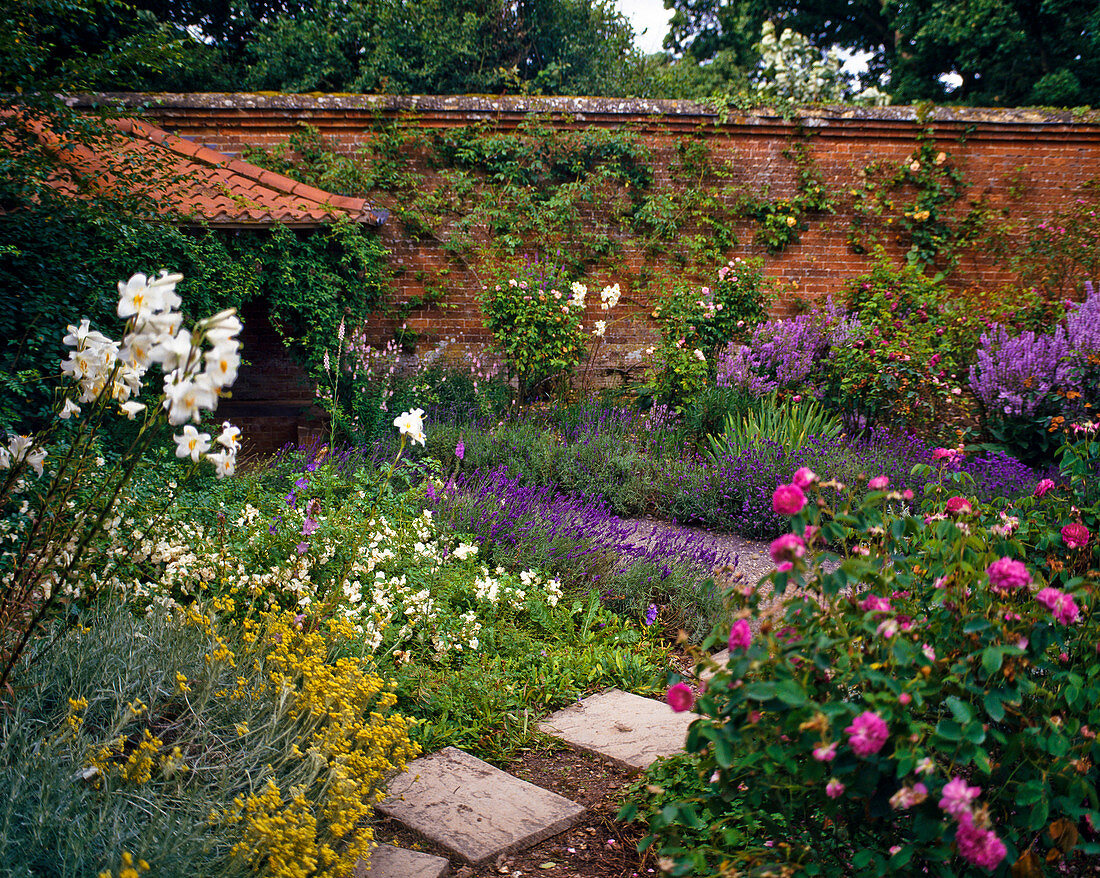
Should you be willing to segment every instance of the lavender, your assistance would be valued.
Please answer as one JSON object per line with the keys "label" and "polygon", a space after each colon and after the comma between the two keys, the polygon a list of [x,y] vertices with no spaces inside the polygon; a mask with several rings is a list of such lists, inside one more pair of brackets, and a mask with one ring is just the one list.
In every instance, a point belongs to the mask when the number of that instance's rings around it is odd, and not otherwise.
{"label": "lavender", "polygon": [[1072,306],[1066,317],[1066,333],[1069,344],[1075,355],[1080,358],[1100,355],[1100,293],[1096,292],[1091,281],[1085,282],[1086,298],[1084,302]]}

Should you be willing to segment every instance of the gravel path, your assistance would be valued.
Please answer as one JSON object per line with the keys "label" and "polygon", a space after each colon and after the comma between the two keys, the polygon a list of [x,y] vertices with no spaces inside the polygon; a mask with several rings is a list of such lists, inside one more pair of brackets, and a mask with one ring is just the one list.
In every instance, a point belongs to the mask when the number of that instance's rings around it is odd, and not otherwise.
{"label": "gravel path", "polygon": [[622,519],[634,527],[632,543],[640,548],[651,548],[659,541],[667,545],[697,546],[716,550],[721,554],[737,558],[737,570],[742,573],[746,581],[755,583],[774,568],[768,549],[768,543],[747,539],[736,534],[712,531],[701,528],[680,525],[653,518]]}

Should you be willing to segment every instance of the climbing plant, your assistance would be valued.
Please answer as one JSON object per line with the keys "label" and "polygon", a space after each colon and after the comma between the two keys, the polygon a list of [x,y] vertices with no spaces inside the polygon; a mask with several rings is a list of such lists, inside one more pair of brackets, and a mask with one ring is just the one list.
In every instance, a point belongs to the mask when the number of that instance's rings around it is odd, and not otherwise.
{"label": "climbing plant", "polygon": [[959,205],[968,187],[960,168],[950,152],[938,145],[933,127],[919,133],[914,151],[900,162],[873,162],[859,171],[859,185],[852,189],[853,212],[848,239],[853,252],[868,253],[891,240],[904,250],[907,263],[925,270],[935,270],[941,278],[955,268],[963,251],[982,237],[988,230],[991,214],[983,200],[967,205]]}
{"label": "climbing plant", "polygon": [[[337,152],[315,129],[303,125],[280,148],[249,151],[248,159],[331,191],[367,197],[387,206],[407,238],[435,242],[450,258],[451,264],[420,280],[438,301],[455,266],[472,271],[483,287],[499,265],[527,252],[551,254],[571,276],[610,276],[632,290],[660,289],[685,279],[705,282],[739,244],[737,229],[747,220],[759,223],[756,240],[776,252],[796,242],[813,214],[831,212],[834,201],[810,153],[805,132],[800,132],[784,155],[796,166],[796,196],[780,200],[748,193],[749,179],[738,159],[716,156],[705,136],[677,139],[668,157],[636,128],[572,128],[568,121],[532,116],[511,130],[502,130],[491,121],[438,131],[424,131],[413,119],[377,120],[368,143],[351,156]],[[783,218],[794,215],[793,229]]]}

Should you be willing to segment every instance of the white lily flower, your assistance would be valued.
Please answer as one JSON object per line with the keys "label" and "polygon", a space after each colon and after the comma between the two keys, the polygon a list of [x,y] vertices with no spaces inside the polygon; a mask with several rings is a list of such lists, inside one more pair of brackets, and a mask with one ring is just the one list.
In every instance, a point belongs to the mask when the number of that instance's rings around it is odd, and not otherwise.
{"label": "white lily flower", "polygon": [[62,409],[58,414],[59,419],[66,420],[75,415],[79,415],[81,412],[81,408],[72,400],[66,397]]}
{"label": "white lily flower", "polygon": [[168,422],[173,425],[179,425],[191,420],[197,420],[201,409],[212,410],[216,408],[218,396],[216,390],[208,377],[202,373],[193,379],[179,378],[177,373],[172,373],[178,377],[172,384],[166,384],[164,405],[168,412]]}
{"label": "white lily flower", "polygon": [[233,425],[228,421],[224,421],[222,427],[222,433],[217,437],[216,442],[231,451],[236,452],[240,447],[240,438],[241,432],[239,428]]}
{"label": "white lily flower", "polygon": [[394,425],[402,435],[408,436],[410,441],[424,445],[426,441],[426,437],[423,431],[423,419],[424,411],[420,409],[415,409],[397,416],[394,421]]}
{"label": "white lily flower", "polygon": [[125,414],[129,420],[134,420],[139,413],[146,409],[146,405],[133,400],[122,403],[119,407],[121,411]]}
{"label": "white lily flower", "polygon": [[48,453],[45,449],[37,449],[27,455],[27,463],[35,472],[38,476],[42,476],[44,472],[44,462]]}
{"label": "white lily flower", "polygon": [[235,470],[235,462],[236,456],[234,452],[229,450],[221,450],[214,452],[210,452],[205,455],[207,460],[211,462],[215,467],[216,477],[221,478],[234,475]]}
{"label": "white lily flower", "polygon": [[239,345],[236,341],[218,345],[204,355],[206,363],[205,373],[216,387],[224,387],[230,385],[236,380],[240,364]]}
{"label": "white lily flower", "polygon": [[191,332],[181,329],[174,335],[163,339],[150,351],[150,359],[154,362],[159,362],[166,373],[176,371],[187,372],[197,363],[200,355],[198,350],[193,343]]}
{"label": "white lily flower", "polygon": [[173,437],[174,441],[177,443],[176,456],[180,458],[190,457],[194,462],[198,462],[201,455],[208,451],[210,447],[210,433],[199,433],[193,425],[187,424],[181,434]]}

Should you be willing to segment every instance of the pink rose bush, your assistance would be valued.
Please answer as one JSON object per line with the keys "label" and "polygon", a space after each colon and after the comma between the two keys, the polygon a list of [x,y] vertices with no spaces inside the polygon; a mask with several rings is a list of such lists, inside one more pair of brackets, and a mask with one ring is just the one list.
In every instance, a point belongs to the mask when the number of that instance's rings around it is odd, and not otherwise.
{"label": "pink rose bush", "polygon": [[[798,477],[774,490],[773,510],[792,517],[793,530],[768,547],[777,569],[768,576],[778,586],[796,568],[799,582],[778,600],[759,587],[732,591],[734,626],[714,631],[713,646],[728,642],[730,656],[699,695],[685,747],[708,785],[680,801],[706,828],[687,842],[688,811],[677,811],[676,826],[656,829],[660,850],[688,874],[718,874],[723,863],[735,862],[742,873],[782,866],[834,878],[863,874],[1004,875],[1020,859],[1046,877],[1072,873],[1083,861],[1082,845],[1099,843],[1100,810],[1091,805],[1100,781],[1100,739],[1088,730],[1100,728],[1100,616],[1098,604],[1100,553],[1090,531],[1100,511],[1090,480],[1063,474],[1068,496],[1047,487],[1009,504],[979,501],[965,474],[929,467],[943,481],[927,489],[920,508],[903,509],[888,483],[872,479],[862,500],[831,490],[828,476]],[[745,837],[732,849],[723,840],[722,808],[733,799],[740,814],[769,814],[785,844],[766,848]]]}

